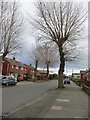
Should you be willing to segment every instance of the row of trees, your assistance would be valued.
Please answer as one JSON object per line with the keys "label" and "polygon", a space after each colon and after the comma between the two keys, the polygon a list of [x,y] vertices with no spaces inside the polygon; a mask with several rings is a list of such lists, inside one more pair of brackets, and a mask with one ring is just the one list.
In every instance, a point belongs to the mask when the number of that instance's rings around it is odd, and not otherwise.
{"label": "row of trees", "polygon": [[[55,64],[57,60],[59,62],[58,79],[58,88],[63,87],[63,76],[65,64],[65,61],[69,61],[73,60],[77,57],[78,53],[76,52],[75,52],[78,43],[77,40],[80,40],[81,35],[83,28],[83,24],[86,19],[87,15],[85,10],[84,10],[82,5],[78,3],[68,2],[42,2],[40,1],[35,4],[37,9],[36,10],[37,15],[31,19],[29,17],[29,22],[34,26],[37,31],[38,34],[36,35],[38,38],[38,42],[41,44],[37,44],[36,50],[34,52],[35,56],[34,56],[36,61],[35,62],[35,69],[37,70],[38,63],[41,62],[43,65],[45,62],[47,69],[47,77],[49,73],[49,68],[50,66]],[[19,8],[17,2],[3,2],[3,0],[2,1],[0,4],[0,51],[1,53],[3,48],[3,58],[8,54],[18,52],[21,46],[21,42],[20,37],[21,34],[23,21],[19,15]],[[59,61],[58,59],[59,57]]]}
{"label": "row of trees", "polygon": [[35,65],[35,71],[37,71],[37,68],[41,66],[42,68],[46,68],[47,70],[47,79],[49,76],[49,68],[52,67],[54,67],[57,63],[58,65],[58,59],[59,61],[58,56],[58,54],[55,44],[52,46],[49,45],[51,44],[43,43],[44,44],[37,43],[36,45],[36,49],[35,47],[32,54],[32,60],[34,61]]}
{"label": "row of trees", "polygon": [[75,52],[72,51],[75,50],[76,46],[76,42],[78,45],[78,39],[79,41],[82,34],[83,26],[84,21],[85,21],[87,16],[86,12],[83,8],[80,2],[80,4],[79,4],[71,2],[42,2],[40,1],[36,3],[37,13],[36,18],[34,18],[32,22],[30,19],[30,23],[36,28],[38,35],[39,39],[40,37],[39,41],[44,42],[50,43],[50,42],[57,45],[58,50],[59,54],[59,62],[58,79],[58,88],[64,87],[63,86],[63,76],[65,64],[65,61],[69,60],[73,60],[73,58],[76,58]]}

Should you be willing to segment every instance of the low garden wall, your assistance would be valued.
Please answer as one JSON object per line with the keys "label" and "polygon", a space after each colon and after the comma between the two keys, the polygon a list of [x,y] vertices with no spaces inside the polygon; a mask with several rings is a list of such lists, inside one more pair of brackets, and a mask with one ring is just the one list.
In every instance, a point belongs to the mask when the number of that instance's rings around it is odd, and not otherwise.
{"label": "low garden wall", "polygon": [[77,85],[81,86],[84,91],[90,96],[90,81],[80,80],[73,80],[73,83],[74,81]]}
{"label": "low garden wall", "polygon": [[88,87],[88,86],[84,84],[82,87],[85,92],[90,96],[90,87]]}

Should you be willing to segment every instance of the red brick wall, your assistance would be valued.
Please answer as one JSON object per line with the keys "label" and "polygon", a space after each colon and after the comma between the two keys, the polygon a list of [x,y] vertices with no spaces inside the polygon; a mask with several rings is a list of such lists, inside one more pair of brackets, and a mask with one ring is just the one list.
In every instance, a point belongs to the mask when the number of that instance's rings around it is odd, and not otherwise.
{"label": "red brick wall", "polygon": [[24,70],[19,69],[21,68],[17,69],[15,68],[17,67],[12,68],[11,64],[9,67],[9,71],[7,72],[17,74],[23,74],[23,75],[27,73],[27,72],[24,68]]}
{"label": "red brick wall", "polygon": [[2,67],[2,75],[8,75],[8,67],[9,63],[6,61],[4,61]]}
{"label": "red brick wall", "polygon": [[5,75],[9,75],[9,73],[13,73],[14,75],[17,74],[23,74],[23,75],[27,73],[26,69],[23,70],[19,69],[14,68],[16,67],[12,68],[12,64],[11,66],[7,61],[4,61],[2,70],[2,74]]}
{"label": "red brick wall", "polygon": [[86,79],[87,77],[87,76],[86,73],[87,75],[86,71],[84,72],[85,71],[81,71],[80,74],[80,78],[82,79]]}
{"label": "red brick wall", "polygon": [[28,75],[33,76],[34,74],[33,70],[28,67],[25,69],[27,69],[27,73]]}

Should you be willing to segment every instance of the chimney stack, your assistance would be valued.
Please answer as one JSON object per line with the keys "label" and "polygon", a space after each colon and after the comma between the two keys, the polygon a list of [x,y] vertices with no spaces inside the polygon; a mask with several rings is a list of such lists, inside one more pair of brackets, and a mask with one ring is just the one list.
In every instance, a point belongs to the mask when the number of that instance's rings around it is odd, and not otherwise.
{"label": "chimney stack", "polygon": [[13,60],[15,60],[15,56],[14,55]]}

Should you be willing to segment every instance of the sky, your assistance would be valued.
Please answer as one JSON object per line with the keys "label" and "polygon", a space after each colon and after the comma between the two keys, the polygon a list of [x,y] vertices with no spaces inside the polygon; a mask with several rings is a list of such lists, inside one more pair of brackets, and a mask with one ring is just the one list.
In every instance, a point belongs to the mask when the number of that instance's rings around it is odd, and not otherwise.
{"label": "sky", "polygon": [[[31,59],[32,55],[31,56],[33,48],[36,44],[35,43],[35,39],[36,39],[34,35],[35,34],[31,25],[29,24],[28,19],[28,14],[32,15],[31,16],[35,15],[35,8],[33,4],[33,2],[32,0],[19,0],[20,4],[21,10],[22,15],[25,20],[24,29],[22,37],[23,45],[22,44],[23,49],[21,54],[17,56],[16,55],[17,60],[18,60],[24,63],[28,64],[32,64],[34,67],[34,63]],[[81,50],[80,55],[78,60],[73,62],[66,62],[65,71],[65,75],[66,73],[68,75],[76,72],[79,73],[81,69],[82,70],[86,70],[88,67],[88,33],[87,35],[88,31],[88,21],[86,21],[85,26],[86,34],[85,39],[81,40],[80,41],[79,46],[80,44]],[[72,0],[75,2],[85,2],[85,4],[84,4],[87,10],[88,3],[88,0],[74,0],[76,1]],[[58,72],[58,68],[60,67],[57,66],[51,69],[52,72],[53,70],[56,74]],[[59,0],[55,0],[53,1],[57,1]],[[37,1],[37,0],[34,1],[34,2]],[[89,19],[90,17],[90,16],[88,17]],[[46,1],[48,1],[46,0],[44,0]],[[49,1],[51,0],[48,0]]]}

